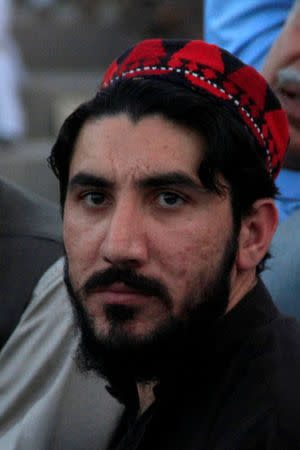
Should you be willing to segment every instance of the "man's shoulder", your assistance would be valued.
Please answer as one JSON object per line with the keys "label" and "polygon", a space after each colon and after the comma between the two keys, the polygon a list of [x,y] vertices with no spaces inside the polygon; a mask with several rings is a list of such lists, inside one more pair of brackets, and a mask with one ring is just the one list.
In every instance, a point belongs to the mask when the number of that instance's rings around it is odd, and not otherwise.
{"label": "man's shoulder", "polygon": [[280,314],[277,318],[258,330],[250,337],[241,350],[244,355],[241,359],[247,361],[244,368],[245,373],[237,387],[240,392],[240,398],[242,403],[243,394],[249,401],[249,405],[253,406],[257,414],[261,408],[262,413],[275,417],[281,430],[293,432],[300,440],[300,433],[298,433],[298,418],[300,416],[300,324],[295,318]]}
{"label": "man's shoulder", "polygon": [[64,258],[62,257],[49,267],[49,268],[42,276],[38,282],[33,292],[33,296],[38,298],[45,297],[57,290],[58,290],[60,296],[67,297],[67,293],[66,293],[63,279],[64,267]]}
{"label": "man's shoulder", "polygon": [[[221,379],[221,385],[217,399],[218,409],[213,423],[214,435],[218,435],[218,442],[223,444],[219,448],[270,448],[274,449],[289,448],[293,449],[300,448],[300,430],[299,426],[300,408],[300,324],[294,319],[280,314],[276,319],[256,330],[244,341]],[[296,445],[287,446],[291,442]]]}
{"label": "man's shoulder", "polygon": [[[245,359],[247,360],[250,367],[258,369],[261,373],[266,375],[265,380],[270,386],[274,377],[278,378],[279,374],[283,375],[294,374],[300,374],[300,322],[293,317],[279,313],[277,317],[268,323],[256,329],[245,342],[241,349],[241,353],[245,355]],[[297,382],[296,378],[294,381]]]}

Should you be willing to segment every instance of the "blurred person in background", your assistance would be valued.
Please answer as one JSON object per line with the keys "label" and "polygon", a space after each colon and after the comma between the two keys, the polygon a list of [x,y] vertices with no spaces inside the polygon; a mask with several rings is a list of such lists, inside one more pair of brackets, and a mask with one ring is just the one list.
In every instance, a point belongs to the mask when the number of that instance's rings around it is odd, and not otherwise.
{"label": "blurred person in background", "polygon": [[[274,257],[270,264],[270,270],[265,271],[264,280],[269,287],[280,309],[296,316],[300,319],[300,214],[299,203],[300,181],[299,173],[300,167],[300,0],[295,0],[294,5],[279,36],[271,48],[262,67],[262,72],[276,92],[287,113],[289,122],[291,139],[287,156],[287,167],[293,168],[286,175],[286,183],[291,197],[293,196],[294,202],[287,199],[286,206],[286,211],[289,216],[282,224],[275,235],[272,246]],[[283,202],[285,198],[283,194]]]}
{"label": "blurred person in background", "polygon": [[42,275],[48,268],[53,263],[62,255],[61,228],[59,213],[55,205],[5,179],[0,176],[0,204],[1,210],[0,231],[1,247],[0,245],[1,265],[0,290],[1,300],[0,305],[1,309],[0,320],[0,348],[3,348],[15,329],[23,312],[30,303],[35,286]]}
{"label": "blurred person in background", "polygon": [[255,65],[267,79],[277,94],[288,115],[291,137],[285,165],[278,177],[277,182],[281,195],[277,201],[277,206],[279,210],[279,217],[282,222],[275,235],[272,244],[272,252],[273,258],[269,263],[269,269],[264,272],[262,277],[281,311],[294,315],[300,319],[300,301],[299,297],[300,285],[300,169],[300,0],[263,0],[258,3],[256,0],[245,0],[241,2],[237,0],[226,2],[218,0],[205,0],[205,6],[204,27],[206,40],[225,47],[241,58]]}
{"label": "blurred person in background", "polygon": [[42,198],[0,177],[0,201],[1,209],[0,232],[0,258],[1,264],[0,287],[0,380],[1,402],[0,425],[0,448],[4,450],[54,450],[58,449],[75,450],[104,447],[114,420],[117,416],[117,409],[104,387],[103,381],[92,377],[85,377],[77,372],[73,360],[77,339],[74,332],[71,311],[63,281],[63,259],[58,259],[62,254],[61,229],[61,220],[57,206]]}
{"label": "blurred person in background", "polygon": [[[289,121],[291,139],[285,165],[288,168],[294,171],[300,171],[300,0],[295,0],[281,33],[272,46],[263,64],[261,71],[265,78],[269,80],[271,86],[279,97],[281,103],[287,114]],[[291,180],[289,189],[292,189],[292,185],[297,185],[298,191],[294,191],[294,197],[299,196],[300,188],[300,174],[296,172],[298,177],[293,179],[291,174]],[[297,206],[293,207],[293,205],[287,210],[287,216],[295,209],[299,207],[299,202]],[[287,184],[290,179],[287,178]]]}
{"label": "blurred person in background", "polygon": [[20,84],[24,71],[18,47],[12,35],[11,29],[12,17],[12,0],[0,0],[0,150],[5,148],[16,141],[23,137],[25,132],[25,118],[20,91]]}
{"label": "blurred person in background", "polygon": [[279,175],[277,182],[281,195],[277,203],[280,221],[285,219],[300,206],[300,102],[299,98],[300,86],[300,0],[263,0],[259,2],[251,0],[225,2],[221,0],[204,0],[204,26],[205,40],[225,48],[243,60],[261,70],[263,74],[277,93],[283,106],[287,111],[291,132],[291,140],[284,168]]}

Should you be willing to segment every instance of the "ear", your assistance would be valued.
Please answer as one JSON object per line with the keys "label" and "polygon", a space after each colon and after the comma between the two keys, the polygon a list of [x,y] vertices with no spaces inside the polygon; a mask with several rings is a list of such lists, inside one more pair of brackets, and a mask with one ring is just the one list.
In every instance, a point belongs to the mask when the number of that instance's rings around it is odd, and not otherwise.
{"label": "ear", "polygon": [[257,200],[253,205],[249,214],[243,218],[239,238],[239,248],[236,263],[237,271],[243,271],[255,268],[265,255],[269,249],[272,238],[276,230],[278,223],[278,212],[273,200],[269,198]]}

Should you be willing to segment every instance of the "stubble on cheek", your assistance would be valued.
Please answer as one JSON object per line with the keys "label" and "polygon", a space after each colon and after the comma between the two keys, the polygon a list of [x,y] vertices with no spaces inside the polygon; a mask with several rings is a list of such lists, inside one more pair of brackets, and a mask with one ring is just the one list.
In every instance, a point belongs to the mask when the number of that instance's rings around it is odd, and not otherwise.
{"label": "stubble on cheek", "polygon": [[96,333],[97,332],[102,331],[105,326],[106,321],[104,309],[103,305],[96,302],[91,301],[91,299],[84,299],[86,300],[82,300],[82,305],[86,312],[90,320]]}
{"label": "stubble on cheek", "polygon": [[77,218],[74,219],[75,212],[73,211],[72,215],[65,213],[63,224],[63,234],[64,246],[68,261],[68,269],[73,288],[77,293],[80,292],[85,282],[90,277],[91,267],[95,267],[97,254],[94,250],[96,247],[94,241],[90,242],[91,231],[87,225],[79,225]]}
{"label": "stubble on cheek", "polygon": [[[195,295],[191,296],[190,292],[197,293],[197,298],[200,299],[202,289],[210,282],[214,275],[215,271],[215,264],[218,250],[216,245],[212,245],[209,241],[205,241],[201,245],[197,239],[193,239],[192,242],[182,248],[182,250],[178,253],[176,261],[175,260],[171,260],[175,268],[173,277],[174,281],[174,285],[170,292],[175,300],[174,311],[175,316],[179,319],[182,314],[184,316],[186,312],[191,306],[195,306],[194,303]],[[193,304],[188,302],[193,300]]]}

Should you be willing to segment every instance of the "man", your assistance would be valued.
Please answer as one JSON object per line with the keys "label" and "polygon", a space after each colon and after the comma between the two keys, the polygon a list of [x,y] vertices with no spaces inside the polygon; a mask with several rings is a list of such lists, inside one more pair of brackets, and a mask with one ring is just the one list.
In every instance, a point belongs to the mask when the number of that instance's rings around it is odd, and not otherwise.
{"label": "man", "polygon": [[244,61],[260,70],[277,94],[288,115],[291,134],[291,139],[284,170],[282,170],[277,180],[277,184],[281,194],[277,202],[280,222],[284,220],[300,207],[300,155],[299,82],[299,69],[300,65],[299,52],[300,29],[299,25],[300,17],[300,0],[264,0],[260,2],[259,7],[255,0],[246,0],[242,2],[235,0],[228,2],[217,0],[205,0],[204,17],[205,39],[229,50]]}
{"label": "man", "polygon": [[[271,293],[274,300],[282,312],[295,314],[300,319],[299,280],[300,260],[299,256],[300,248],[299,228],[300,184],[299,160],[300,150],[300,125],[299,107],[300,77],[300,55],[299,51],[300,31],[300,0],[280,0],[276,2],[265,0],[257,8],[257,2],[252,0],[224,2],[217,0],[205,0],[205,35],[207,40],[226,47],[232,52],[257,68],[261,69],[262,73],[276,91],[288,116],[291,135],[291,139],[285,165],[278,178],[277,183],[281,195],[277,201],[280,222],[285,221],[290,217],[286,224],[280,225],[272,246],[272,253],[274,257],[263,275],[263,279]],[[284,298],[281,292],[285,292]]]}
{"label": "man", "polygon": [[113,423],[117,420],[119,407],[109,397],[102,380],[83,376],[77,373],[73,360],[77,339],[73,331],[73,321],[63,282],[63,261],[58,258],[62,255],[61,224],[58,207],[36,195],[0,177],[0,199],[1,209],[0,236],[1,242],[0,313],[0,379],[1,401],[0,428],[0,448],[7,450],[43,450],[50,449],[79,450],[85,448],[94,448],[96,443],[104,446],[109,436]]}
{"label": "man", "polygon": [[109,381],[111,394],[126,406],[125,413],[110,444],[110,449],[200,450],[219,449],[298,449],[300,444],[299,422],[300,410],[300,326],[296,321],[279,313],[259,278],[279,218],[273,199],[276,192],[274,181],[282,163],[288,140],[287,119],[276,98],[260,74],[224,50],[200,41],[154,39],[143,41],[127,51],[109,66],[98,94],[89,102],[80,106],[65,122],[51,153],[50,162],[59,179],[66,255],[65,280],[81,331],[81,342],[77,360],[83,369],[94,370]]}

